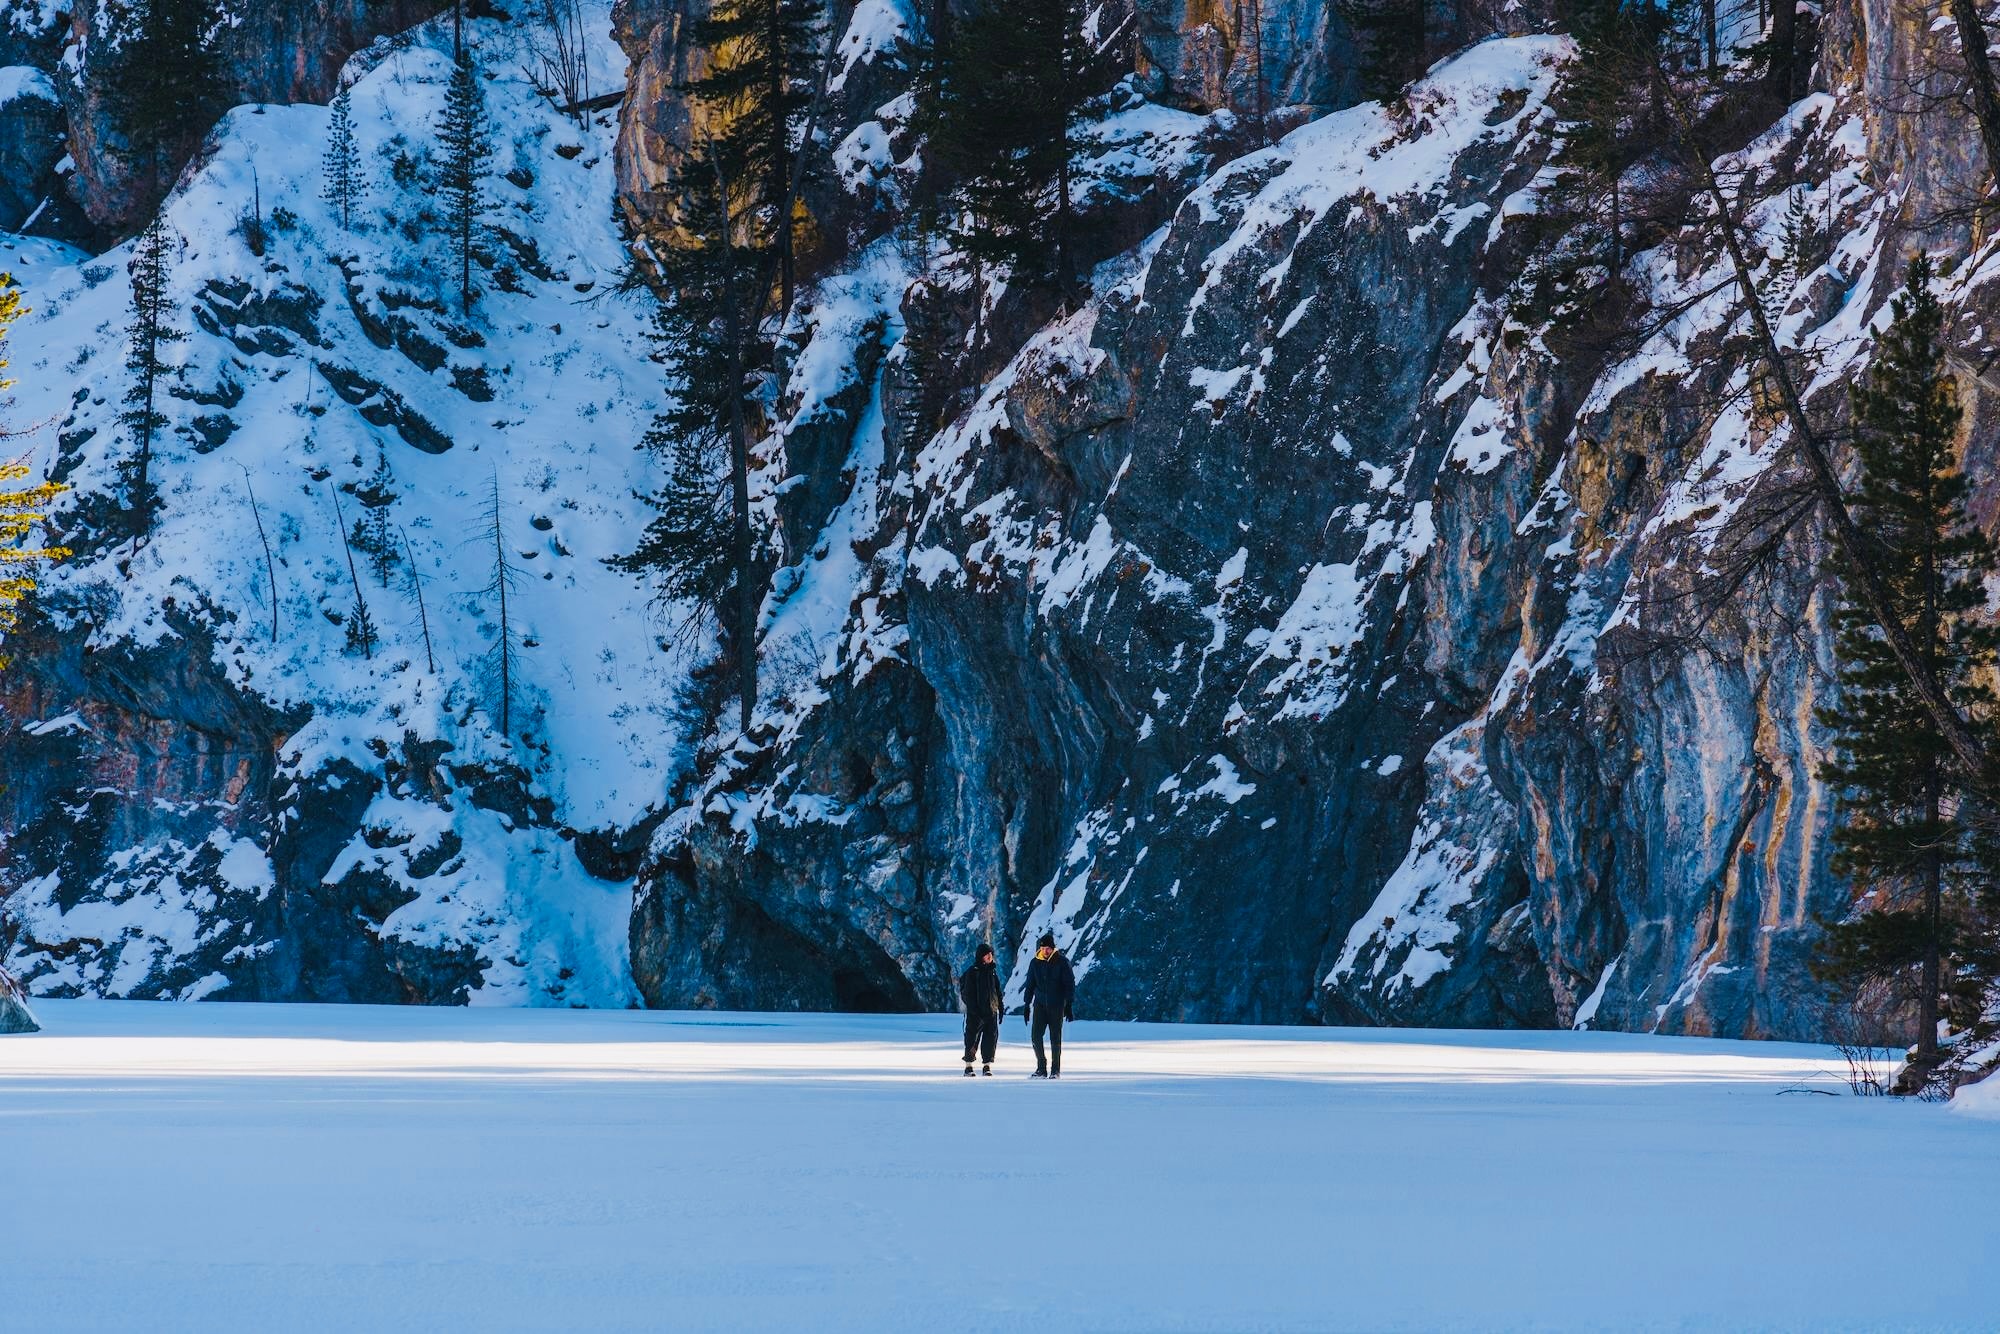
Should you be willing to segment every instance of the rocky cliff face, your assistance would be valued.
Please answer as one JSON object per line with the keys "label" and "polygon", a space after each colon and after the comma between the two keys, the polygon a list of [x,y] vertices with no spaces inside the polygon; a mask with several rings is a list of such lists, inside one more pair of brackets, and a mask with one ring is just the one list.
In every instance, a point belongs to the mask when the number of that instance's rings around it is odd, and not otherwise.
{"label": "rocky cliff face", "polygon": [[190,104],[185,123],[170,131],[162,160],[132,153],[121,109],[111,91],[141,6],[117,0],[81,0],[69,5],[12,0],[0,7],[0,229],[86,242],[129,235],[149,219],[208,134],[218,109],[249,103],[326,102],[334,95],[338,73],[353,54],[440,11],[438,0],[316,0],[309,4],[262,0],[225,4],[216,42],[223,73],[222,107],[207,111]]}
{"label": "rocky cliff face", "polygon": [[[611,220],[613,124],[560,114],[523,79],[512,28],[475,23],[495,129],[494,215],[476,260],[477,298],[462,307],[435,214],[424,146],[449,70],[450,31],[433,24],[351,66],[364,195],[349,227],[318,196],[328,113],[310,105],[238,108],[166,207],[180,367],[162,381],[153,468],[163,499],[153,530],[139,538],[111,499],[137,445],[124,411],[129,245],[97,259],[56,244],[15,241],[9,261],[35,309],[11,340],[20,419],[53,422],[33,443],[80,500],[61,522],[78,556],[49,579],[0,687],[0,848],[19,936],[8,965],[36,993],[175,998],[620,1005],[633,996],[623,946],[632,903],[624,842],[681,758],[675,712],[686,672],[661,650],[644,591],[603,566],[642,513],[633,495],[653,482],[631,445],[657,401],[639,306],[590,296],[613,283],[623,258]],[[261,220],[243,211],[254,169],[267,205]]]}
{"label": "rocky cliff face", "polygon": [[[966,365],[908,331],[963,326],[927,279],[879,315],[881,417],[856,394],[837,551],[795,545],[772,612],[782,632],[790,587],[842,556],[849,617],[805,654],[817,678],[731,747],[661,833],[641,880],[632,942],[641,990],[661,1004],[950,1004],[944,981],[982,938],[1008,952],[1049,926],[1083,964],[1086,1011],[1115,1016],[1446,1024],[1569,1024],[1766,1037],[1821,1034],[1828,1017],[1805,967],[1820,917],[1842,913],[1848,895],[1824,861],[1833,804],[1818,782],[1814,710],[1828,692],[1826,606],[1810,535],[1710,622],[1686,598],[1684,567],[1730,533],[1784,471],[1780,428],[1739,403],[1749,380],[1724,297],[1701,300],[1637,350],[1610,359],[1556,354],[1518,308],[1525,216],[1555,128],[1546,104],[1560,43],[1522,38],[1475,48],[1436,70],[1397,111],[1339,111],[1213,170],[1162,229],[1103,269],[1089,307],[1041,328],[968,402]],[[1818,92],[1738,153],[1753,177],[1790,173],[1828,238],[1823,264],[1776,276],[1788,337],[1821,349],[1815,400],[1833,412],[1920,217],[1980,179],[1973,135],[1910,138],[1870,93],[1935,39],[1891,14],[1856,10],[1826,23]],[[1139,4],[1137,89],[1196,112],[1254,104],[1235,8]],[[1329,9],[1266,5],[1295,46],[1265,37],[1265,93],[1275,101],[1342,101]],[[1716,285],[1718,258],[1693,228],[1648,253],[1641,270],[1662,302]],[[1983,363],[1992,266],[1969,263],[1953,284],[1967,364]],[[1773,189],[1752,219],[1775,251],[1785,196]],[[1993,411],[1983,386],[1969,385],[1974,442]],[[801,474],[770,457],[775,487]]]}
{"label": "rocky cliff face", "polygon": [[[1097,271],[1077,310],[1011,291],[978,321],[965,277],[928,267],[894,228],[919,149],[901,99],[913,3],[869,0],[844,9],[825,137],[834,165],[805,200],[825,240],[791,326],[756,463],[757,510],[777,572],[765,610],[760,714],[743,736],[701,642],[668,651],[633,584],[571,559],[627,547],[649,474],[629,453],[653,391],[634,310],[599,303],[614,214],[645,227],[691,133],[675,87],[698,63],[687,5],[623,0],[608,21],[629,68],[616,126],[572,127],[523,94],[506,207],[479,316],[457,316],[400,247],[423,207],[394,164],[412,113],[381,91],[380,168],[398,182],[362,245],[317,216],[269,257],[203,238],[179,460],[215,490],[243,463],[274,510],[287,625],[312,624],[311,649],[261,647],[260,558],[217,559],[190,536],[128,590],[109,552],[71,580],[0,698],[0,753],[15,780],[0,813],[29,935],[15,963],[43,991],[419,1000],[528,999],[729,1007],[950,1008],[952,975],[989,938],[1009,963],[1045,928],[1078,958],[1083,1013],[1123,1017],[1457,1025],[1571,1025],[1758,1036],[1816,1036],[1827,1020],[1804,965],[1820,917],[1841,912],[1813,710],[1828,697],[1826,600],[1810,530],[1712,619],[1687,598],[1689,570],[1750,523],[1787,468],[1782,427],[1758,411],[1717,258],[1699,227],[1668,234],[1635,261],[1633,283],[1673,318],[1608,354],[1551,338],[1523,284],[1536,197],[1562,129],[1550,100],[1567,47],[1530,7],[1439,9],[1425,29],[1446,59],[1393,107],[1355,103],[1353,40],[1329,4],[1106,4],[1091,19],[1107,48],[1130,41],[1134,72],[1092,108],[1077,173]],[[1814,349],[1814,401],[1834,413],[1922,221],[1981,180],[1976,138],[1936,106],[1917,133],[1886,98],[1943,38],[1865,0],[1825,15],[1814,93],[1737,148],[1759,244],[1776,251],[1792,198],[1821,224],[1812,262],[1765,273],[1787,339]],[[402,492],[471,501],[482,444],[500,450],[521,563],[560,580],[524,601],[537,641],[560,625],[565,661],[531,663],[535,724],[500,736],[480,659],[496,639],[476,608],[431,671],[417,670],[419,625],[398,609],[390,665],[355,668],[341,644],[350,605],[315,487],[357,496],[379,456]],[[1992,478],[1995,260],[1989,238],[1956,223],[1921,235],[1960,259],[1949,280],[1974,474]],[[117,379],[65,344],[37,371],[72,375],[60,464],[79,484],[109,475]],[[188,225],[247,169],[229,136],[177,205]],[[463,595],[486,577],[442,545],[413,552]],[[630,898],[607,943],[598,930],[591,885]],[[393,513],[422,531],[467,517],[405,499]],[[88,260],[67,257],[71,299],[95,289]],[[392,67],[432,80],[421,40]]]}

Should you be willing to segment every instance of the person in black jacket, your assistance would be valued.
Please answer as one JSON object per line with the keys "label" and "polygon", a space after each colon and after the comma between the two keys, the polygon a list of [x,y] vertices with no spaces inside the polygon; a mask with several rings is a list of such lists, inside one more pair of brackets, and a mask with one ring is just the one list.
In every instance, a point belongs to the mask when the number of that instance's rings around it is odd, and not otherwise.
{"label": "person in black jacket", "polygon": [[[1037,941],[1037,951],[1029,967],[1024,995],[1037,1066],[1033,1077],[1060,1078],[1063,1023],[1073,1018],[1075,975],[1072,965],[1057,947],[1052,933],[1044,932]],[[1049,1057],[1044,1056],[1044,1033],[1049,1037]]]}
{"label": "person in black jacket", "polygon": [[959,989],[965,1009],[965,1076],[972,1077],[975,1049],[979,1052],[984,1063],[982,1073],[990,1077],[998,1040],[1000,1019],[1004,1011],[1003,985],[997,974],[994,951],[990,945],[982,944],[978,949],[975,962],[959,979]]}

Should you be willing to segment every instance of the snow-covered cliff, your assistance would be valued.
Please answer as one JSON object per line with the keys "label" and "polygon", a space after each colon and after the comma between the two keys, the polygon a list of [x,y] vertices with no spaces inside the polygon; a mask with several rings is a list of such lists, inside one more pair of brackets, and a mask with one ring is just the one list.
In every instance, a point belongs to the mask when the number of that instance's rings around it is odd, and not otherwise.
{"label": "snow-covered cliff", "polygon": [[[517,24],[475,21],[503,139],[479,303],[459,313],[426,228],[422,144],[446,67],[436,26],[358,56],[355,103],[373,186],[365,226],[345,232],[316,198],[323,109],[238,107],[167,205],[189,319],[159,533],[132,558],[92,502],[120,457],[125,258],[18,239],[9,254],[39,316],[15,331],[16,421],[54,420],[41,457],[79,489],[72,523],[90,554],[60,575],[0,688],[0,826],[27,936],[12,961],[39,992],[847,1008],[948,1008],[952,973],[989,936],[1007,960],[1046,926],[1079,958],[1084,1013],[1141,1017],[1593,1026],[1752,1035],[1815,1035],[1826,1020],[1803,960],[1848,891],[1829,871],[1813,709],[1827,692],[1825,608],[1809,532],[1691,643],[1682,579],[1781,467],[1782,430],[1749,409],[1747,365],[1703,227],[1667,231],[1628,276],[1668,321],[1607,353],[1552,339],[1524,294],[1538,192],[1563,129],[1551,100],[1568,45],[1525,7],[1463,8],[1433,34],[1455,50],[1394,105],[1341,105],[1349,49],[1327,6],[1267,2],[1255,44],[1207,8],[1144,0],[1096,12],[1097,32],[1134,43],[1134,74],[1095,106],[1076,158],[1097,269],[1080,310],[1007,293],[970,343],[967,290],[893,234],[918,149],[903,88],[915,10],[900,0],[853,5],[831,94],[830,171],[806,192],[826,253],[787,332],[768,436],[754,450],[756,510],[777,570],[763,614],[761,715],[739,736],[705,642],[673,644],[645,589],[602,563],[633,544],[652,467],[633,447],[660,393],[640,299],[618,295],[621,220],[643,222],[689,131],[674,87],[693,61],[684,8],[628,2],[598,20],[602,87],[628,87],[618,110],[564,117],[510,72]],[[1986,169],[1949,107],[1914,135],[1883,92],[1939,37],[1887,5],[1858,0],[1827,12],[1812,94],[1737,144],[1753,232],[1774,253],[1795,202],[1821,225],[1825,253],[1764,277],[1786,337],[1815,350],[1815,397],[1833,411],[1924,219]],[[1975,474],[1992,478],[1994,248],[1960,222],[1921,235],[1947,254]],[[358,574],[384,644],[372,659],[347,648],[354,598],[331,495],[354,523],[382,468],[407,548],[382,579]],[[489,500],[496,488],[520,642],[516,725],[497,735]],[[270,238],[258,255],[238,222],[260,193]],[[278,635],[256,517],[273,541]]]}

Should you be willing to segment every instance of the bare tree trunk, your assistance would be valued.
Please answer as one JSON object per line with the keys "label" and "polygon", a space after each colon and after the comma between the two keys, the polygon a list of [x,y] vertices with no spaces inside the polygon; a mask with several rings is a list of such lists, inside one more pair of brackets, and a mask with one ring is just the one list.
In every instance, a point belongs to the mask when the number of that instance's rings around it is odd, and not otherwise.
{"label": "bare tree trunk", "polygon": [[143,373],[143,402],[134,499],[138,502],[132,544],[128,559],[136,555],[144,538],[150,534],[153,507],[150,492],[150,461],[154,423],[154,408],[157,373],[154,367],[158,353],[158,342],[155,324],[148,334],[147,365]]}
{"label": "bare tree trunk", "polygon": [[508,593],[512,575],[505,553],[500,491],[496,466],[492,478],[492,528],[496,554],[496,565],[494,585],[498,598],[499,630],[498,660],[500,684],[500,727],[503,737],[511,739],[511,705],[512,643]]}
{"label": "bare tree trunk", "polygon": [[1258,141],[1260,145],[1268,145],[1269,139],[1266,99],[1262,25],[1262,0],[1251,0],[1251,28],[1255,45],[1253,49],[1253,75],[1255,82],[1255,111],[1257,119]]}
{"label": "bare tree trunk", "polygon": [[[768,28],[766,41],[770,44],[769,81],[766,92],[772,108],[770,153],[775,180],[770,182],[778,199],[779,214],[774,220],[774,236],[778,243],[780,310],[788,313],[793,303],[795,272],[793,225],[796,197],[792,189],[791,155],[785,115],[777,114],[790,81],[778,0],[766,0]],[[801,155],[808,145],[801,144]]]}
{"label": "bare tree trunk", "polygon": [[1983,789],[1990,775],[1984,745],[1951,702],[1941,682],[1919,654],[1866,547],[1824,445],[1813,427],[1772,329],[1743,250],[1737,223],[1705,149],[1700,145],[1685,107],[1667,84],[1666,72],[1656,64],[1652,75],[1717,215],[1719,230],[1761,354],[1793,434],[1793,445],[1806,465],[1831,540],[1852,573],[1855,590],[1940,736],[1945,740],[1969,785]]}
{"label": "bare tree trunk", "polygon": [[734,231],[730,213],[728,183],[719,154],[711,141],[708,145],[722,225],[725,254],[723,292],[730,371],[729,406],[730,416],[731,558],[735,576],[735,628],[740,728],[747,740],[751,728],[757,691],[757,591],[752,576],[753,546],[750,519],[747,448],[747,427],[742,406],[742,387],[745,368],[744,323],[738,303]]}
{"label": "bare tree trunk", "polygon": [[344,519],[344,513],[338,497],[338,491],[330,481],[328,486],[336,511],[336,518],[356,600],[357,635],[366,659],[371,660],[374,637],[371,619],[368,613]]}
{"label": "bare tree trunk", "polygon": [[402,538],[409,566],[413,589],[420,614],[420,623],[426,652],[427,672],[435,676],[436,671],[421,578],[415,558],[413,548],[406,531],[399,528],[399,534]]}
{"label": "bare tree trunk", "polygon": [[[1926,856],[1924,875],[1924,911],[1926,930],[1920,976],[1919,1021],[1914,1062],[1925,1080],[1939,1062],[1938,1030],[1942,964],[1941,933],[1942,922],[1943,856],[1941,849],[1933,847]],[[1927,784],[1925,811],[1926,821],[1935,830],[1940,817],[1939,779],[1934,774]]]}
{"label": "bare tree trunk", "polygon": [[246,493],[250,503],[258,535],[263,548],[267,569],[271,614],[271,642],[275,645],[279,639],[279,617],[278,594],[273,555],[265,528],[261,520],[261,513],[251,484],[249,470],[244,466]]}
{"label": "bare tree trunk", "polygon": [[1979,124],[1986,155],[1989,174],[2000,184],[2000,95],[1988,50],[1988,37],[1973,0],[1950,0],[1950,8],[1958,33],[1965,63],[1973,111]]}
{"label": "bare tree trunk", "polygon": [[[804,170],[825,105],[832,63],[836,55],[839,37],[844,32],[852,6],[847,0],[834,6],[827,42],[816,73],[814,93],[806,121],[799,151],[790,158],[789,179],[782,204],[778,234],[778,261],[781,277],[781,302],[778,313],[781,322],[788,317],[794,298],[795,242],[793,216],[802,193]],[[770,282],[760,284],[750,325],[753,330],[762,325]]]}
{"label": "bare tree trunk", "polygon": [[1065,314],[1072,309],[1078,279],[1071,241],[1072,228],[1070,143],[1065,115],[1057,183],[1058,195],[1056,225],[1057,275],[1062,294],[1061,305]]}

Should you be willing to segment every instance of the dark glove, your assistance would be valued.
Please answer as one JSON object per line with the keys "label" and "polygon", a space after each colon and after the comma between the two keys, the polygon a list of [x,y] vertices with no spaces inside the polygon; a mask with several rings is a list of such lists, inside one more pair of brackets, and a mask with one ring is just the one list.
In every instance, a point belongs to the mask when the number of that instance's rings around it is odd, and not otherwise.
{"label": "dark glove", "polygon": [[1066,1022],[1074,1022],[1073,1008],[1066,1006],[1064,1016]]}

